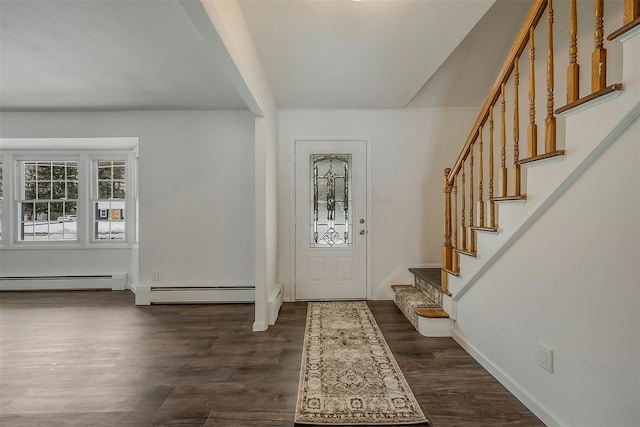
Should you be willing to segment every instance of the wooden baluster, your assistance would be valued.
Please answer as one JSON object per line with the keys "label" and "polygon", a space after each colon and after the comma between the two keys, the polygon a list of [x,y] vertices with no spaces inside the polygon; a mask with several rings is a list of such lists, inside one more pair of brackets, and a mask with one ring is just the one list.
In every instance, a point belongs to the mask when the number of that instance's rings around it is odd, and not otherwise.
{"label": "wooden baluster", "polygon": [[623,23],[624,25],[628,24],[636,19],[640,18],[640,0],[624,0],[624,10]]}
{"label": "wooden baluster", "polygon": [[594,7],[595,29],[594,35],[595,49],[592,55],[592,93],[597,92],[606,88],[606,50],[603,46],[604,36],[604,24],[603,20],[604,6],[604,0],[594,0]]}
{"label": "wooden baluster", "polygon": [[474,145],[472,144],[470,148],[469,181],[469,235],[468,252],[475,252],[475,233],[472,229],[474,222],[474,180]]}
{"label": "wooden baluster", "polygon": [[460,249],[467,252],[467,240],[466,217],[466,209],[465,174],[465,159],[463,159],[461,169],[462,173],[461,180],[462,185],[461,190],[461,225],[459,235],[460,245]]}
{"label": "wooden baluster", "polygon": [[517,57],[514,62],[514,125],[513,129],[514,145],[514,158],[513,175],[514,195],[519,196],[521,195],[521,167],[519,163],[519,134],[520,130],[519,125],[519,64],[519,57]]}
{"label": "wooden baluster", "polygon": [[529,158],[537,156],[537,125],[535,122],[535,56],[534,33],[534,28],[532,27],[529,32],[529,121],[527,137],[528,153]]}
{"label": "wooden baluster", "polygon": [[[445,195],[444,230],[444,239],[442,251],[442,269],[451,271],[453,267],[452,260],[453,250],[451,236],[451,224],[452,220],[451,215],[451,197],[452,187],[448,180],[448,176],[451,170],[449,167],[444,170],[443,183],[443,188]],[[445,270],[441,272],[441,285],[443,290],[447,293],[448,285],[448,276]]]}
{"label": "wooden baluster", "polygon": [[548,37],[547,60],[547,115],[545,121],[545,153],[551,153],[556,151],[556,119],[554,115],[554,75],[553,52],[553,13],[552,0],[548,0],[547,13],[547,31]]}
{"label": "wooden baluster", "polygon": [[[458,187],[457,183],[458,175],[456,174],[454,178],[453,190],[454,192],[453,224],[452,228],[453,232],[453,248],[458,250],[458,237],[457,239],[458,231]],[[452,271],[459,272],[459,258],[458,253],[454,251],[453,255],[452,264]]]}
{"label": "wooden baluster", "polygon": [[500,174],[499,178],[500,188],[500,197],[507,197],[507,179],[506,156],[506,121],[505,114],[506,110],[505,93],[505,85],[506,84],[502,83],[501,88],[501,117],[500,140],[501,147]]}
{"label": "wooden baluster", "polygon": [[494,187],[494,146],[493,142],[494,126],[493,110],[493,106],[490,107],[489,146],[489,202],[490,224],[491,228],[496,228],[495,212],[495,202],[493,201]]}
{"label": "wooden baluster", "polygon": [[577,62],[577,13],[576,0],[570,0],[569,17],[570,22],[569,23],[569,65],[567,71],[567,104],[577,101],[579,98],[579,65]]}
{"label": "wooden baluster", "polygon": [[483,129],[482,124],[479,129],[479,143],[478,176],[478,205],[479,219],[478,223],[480,227],[485,227],[485,206],[483,198],[483,133]]}

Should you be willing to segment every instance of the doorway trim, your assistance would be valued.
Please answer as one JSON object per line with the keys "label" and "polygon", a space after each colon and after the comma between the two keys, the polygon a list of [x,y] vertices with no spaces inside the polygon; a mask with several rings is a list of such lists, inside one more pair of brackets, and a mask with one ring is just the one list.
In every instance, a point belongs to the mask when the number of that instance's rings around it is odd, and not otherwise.
{"label": "doorway trim", "polygon": [[352,142],[361,141],[365,143],[366,149],[366,175],[367,183],[366,187],[367,195],[367,201],[366,205],[367,211],[365,220],[368,225],[367,247],[366,262],[366,296],[367,300],[372,299],[373,291],[371,282],[372,272],[372,231],[374,225],[371,220],[372,204],[372,186],[371,149],[370,138],[366,137],[291,137],[289,157],[290,157],[290,219],[290,244],[289,299],[297,302],[296,295],[296,223],[297,219],[296,214],[296,142],[326,142],[345,141]]}

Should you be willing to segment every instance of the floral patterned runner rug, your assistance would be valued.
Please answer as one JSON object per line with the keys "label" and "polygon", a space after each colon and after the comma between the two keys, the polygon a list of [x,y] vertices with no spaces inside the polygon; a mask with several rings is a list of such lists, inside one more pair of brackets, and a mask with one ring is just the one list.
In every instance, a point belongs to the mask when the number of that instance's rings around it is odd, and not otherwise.
{"label": "floral patterned runner rug", "polygon": [[310,302],[308,306],[295,420],[295,424],[332,425],[397,425],[420,424],[427,425],[427,421],[389,348],[366,303],[367,302]]}

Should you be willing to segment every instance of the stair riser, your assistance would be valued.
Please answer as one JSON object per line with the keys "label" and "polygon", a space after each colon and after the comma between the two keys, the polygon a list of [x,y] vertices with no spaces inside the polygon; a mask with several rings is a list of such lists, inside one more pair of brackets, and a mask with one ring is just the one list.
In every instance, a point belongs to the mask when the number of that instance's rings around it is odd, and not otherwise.
{"label": "stair riser", "polygon": [[418,317],[418,326],[417,328],[420,334],[427,337],[451,337],[451,330],[452,324],[451,319],[446,318],[432,318]]}

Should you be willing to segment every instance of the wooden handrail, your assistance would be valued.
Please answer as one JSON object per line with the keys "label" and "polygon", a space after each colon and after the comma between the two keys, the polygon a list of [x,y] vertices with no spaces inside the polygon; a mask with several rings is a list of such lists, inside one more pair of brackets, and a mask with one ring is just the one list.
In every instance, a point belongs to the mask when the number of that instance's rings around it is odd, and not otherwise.
{"label": "wooden handrail", "polygon": [[624,0],[624,7],[623,24],[626,25],[632,23],[640,18],[640,0]]}
{"label": "wooden handrail", "polygon": [[459,172],[463,161],[467,157],[471,146],[478,136],[478,131],[480,127],[486,120],[489,114],[489,109],[497,100],[500,96],[501,88],[502,84],[508,80],[513,70],[515,58],[519,57],[525,49],[529,39],[529,29],[535,27],[542,16],[549,0],[534,0],[533,4],[516,38],[496,79],[464,145],[452,169],[447,178],[448,182],[452,183],[455,175]]}
{"label": "wooden handrail", "polygon": [[[446,169],[443,178],[445,194],[445,216],[442,285],[447,288],[447,274],[460,275],[459,254],[476,255],[476,231],[498,231],[497,202],[527,200],[522,187],[522,164],[564,155],[564,151],[556,148],[556,113],[596,98],[612,90],[621,90],[621,84],[603,88],[606,81],[606,50],[604,42],[604,0],[593,0],[594,23],[594,50],[592,56],[592,92],[580,99],[578,52],[578,1],[569,0],[568,27],[569,42],[567,76],[567,106],[554,110],[556,100],[554,62],[560,64],[564,62],[554,50],[554,0],[532,0],[532,5],[508,53],[452,168]],[[640,0],[625,0],[625,26],[617,34],[636,24],[640,10]],[[520,102],[520,69],[528,66],[528,112]],[[536,94],[540,95],[538,112],[544,108],[546,114],[537,120],[544,126],[544,147],[538,154],[538,125],[536,119]],[[536,65],[535,33],[542,34],[546,29],[546,36],[540,46],[544,51]],[[507,135],[507,103],[512,120],[512,135]],[[521,116],[529,116],[526,130],[521,125]],[[526,132],[526,158],[520,158],[524,148],[524,134],[520,132]],[[512,136],[513,152],[507,148],[507,136]],[[507,83],[513,83],[513,91],[506,93]],[[541,20],[545,14],[547,19],[544,25]],[[528,55],[521,57],[528,47]],[[474,154],[478,144],[477,159]],[[527,87],[523,84],[523,92]]]}

